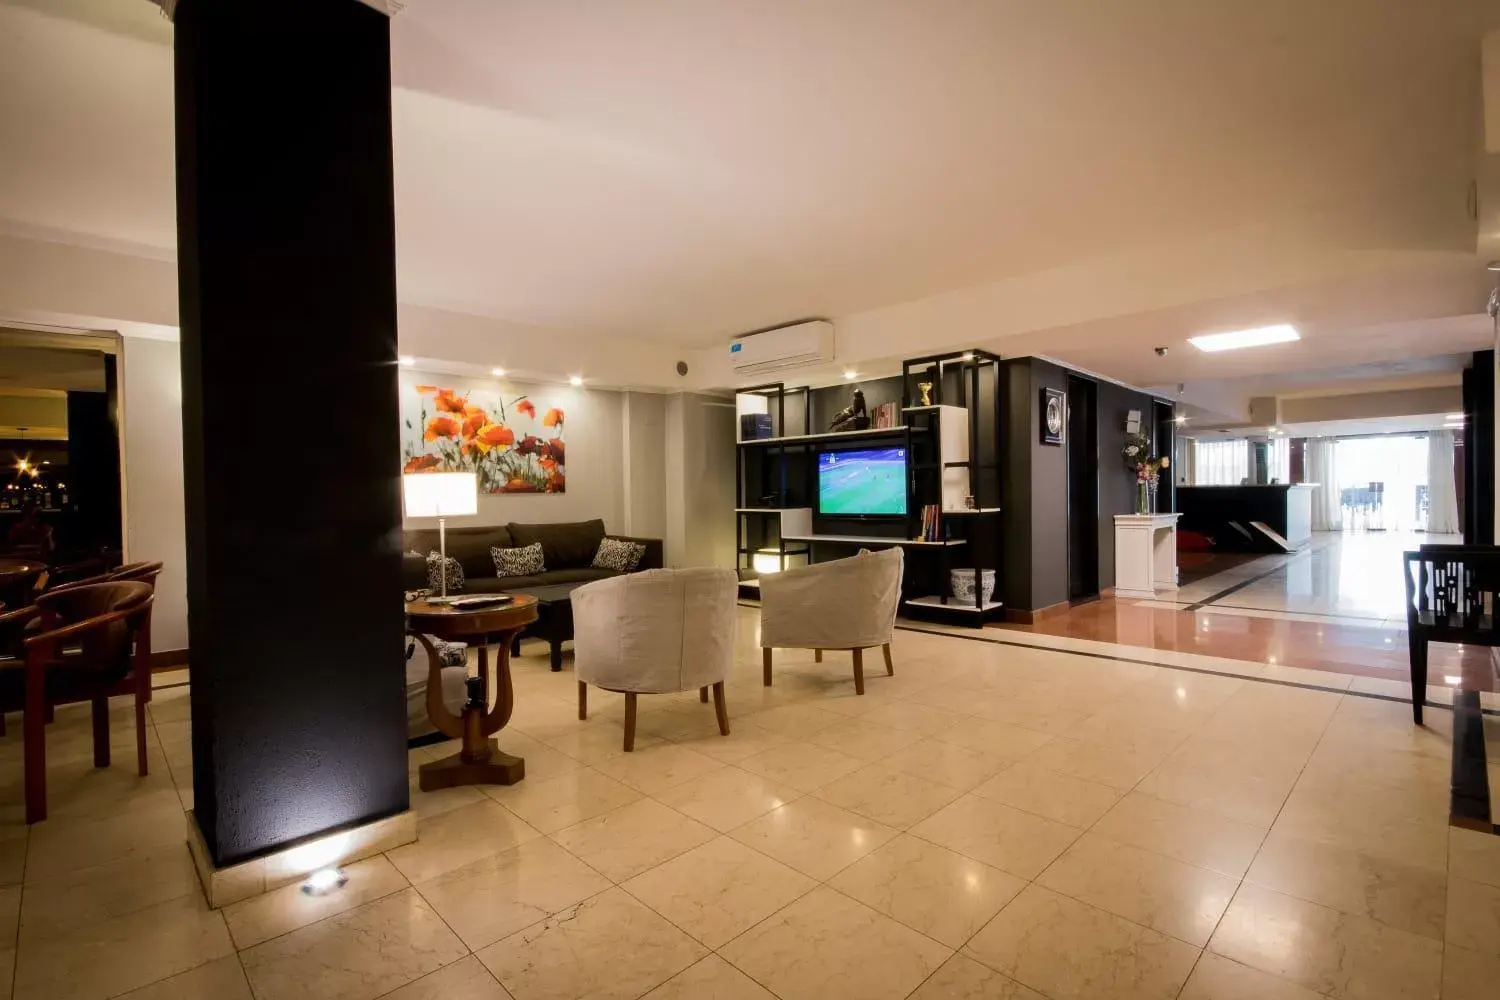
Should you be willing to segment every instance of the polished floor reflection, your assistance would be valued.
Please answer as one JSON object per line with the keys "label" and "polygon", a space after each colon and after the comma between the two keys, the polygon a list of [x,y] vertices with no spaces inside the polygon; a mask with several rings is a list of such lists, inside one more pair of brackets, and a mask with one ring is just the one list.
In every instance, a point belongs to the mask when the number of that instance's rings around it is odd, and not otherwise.
{"label": "polished floor reflection", "polygon": [[[740,611],[737,665],[728,686],[733,735],[722,737],[696,694],[643,698],[636,753],[621,754],[621,699],[600,693],[588,722],[578,722],[572,673],[551,674],[543,654],[516,661],[517,711],[501,745],[526,758],[528,778],[516,787],[413,792],[420,840],[347,869],[349,884],[327,897],[304,897],[295,886],[214,912],[204,906],[183,841],[183,809],[191,803],[186,686],[158,690],[152,709],[151,776],[90,768],[88,713],[62,709],[49,736],[53,818],[29,830],[21,822],[18,725],[0,744],[5,786],[0,813],[0,997],[59,998],[550,1000],[554,998],[957,998],[1492,998],[1500,973],[1500,838],[1446,825],[1450,713],[1431,710],[1428,728],[1413,728],[1405,705],[1349,690],[1358,678],[1335,673],[1233,675],[1164,651],[1156,664],[958,636],[899,630],[895,677],[871,676],[866,697],[855,697],[844,654],[784,654],[772,689],[761,686],[754,608]],[[411,768],[448,751],[447,746],[411,751]],[[1329,690],[1284,684],[1331,678]]]}
{"label": "polished floor reflection", "polygon": [[[1033,634],[1060,636],[1391,680],[1404,683],[1408,670],[1401,554],[1422,544],[1456,542],[1457,536],[1388,532],[1317,533],[1311,546],[1295,554],[1228,560],[1224,570],[1199,577],[1158,601],[1104,599],[1030,625],[1007,624],[999,627]],[[1488,650],[1435,644],[1430,651],[1430,678],[1436,684],[1488,692],[1498,690]]]}

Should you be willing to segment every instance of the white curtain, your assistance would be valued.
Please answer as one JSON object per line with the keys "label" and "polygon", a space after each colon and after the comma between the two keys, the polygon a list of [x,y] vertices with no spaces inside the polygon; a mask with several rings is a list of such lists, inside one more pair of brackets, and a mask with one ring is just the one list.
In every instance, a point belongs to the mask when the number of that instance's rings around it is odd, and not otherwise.
{"label": "white curtain", "polygon": [[1312,529],[1320,531],[1340,530],[1342,526],[1342,513],[1335,458],[1337,441],[1332,438],[1313,438],[1307,440],[1305,456],[1306,461],[1305,482],[1319,484],[1312,497]]}
{"label": "white curtain", "polygon": [[1194,447],[1194,485],[1238,485],[1249,476],[1249,449],[1245,439],[1214,441],[1196,441]]}
{"label": "white curtain", "polygon": [[1453,432],[1445,430],[1434,430],[1428,434],[1427,475],[1429,509],[1427,531],[1435,533],[1460,533],[1455,482],[1455,453]]}
{"label": "white curtain", "polygon": [[1285,437],[1272,438],[1268,443],[1268,480],[1283,484],[1290,483],[1290,440]]}

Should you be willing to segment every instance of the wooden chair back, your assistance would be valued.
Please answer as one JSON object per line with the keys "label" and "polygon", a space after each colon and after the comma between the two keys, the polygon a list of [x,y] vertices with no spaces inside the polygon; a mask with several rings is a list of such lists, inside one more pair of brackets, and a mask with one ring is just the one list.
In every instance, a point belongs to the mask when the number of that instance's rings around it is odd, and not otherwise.
{"label": "wooden chair back", "polygon": [[60,648],[69,637],[78,643],[78,657],[70,657],[69,665],[94,669],[112,676],[123,676],[129,671],[137,637],[148,625],[154,589],[148,584],[138,581],[116,581],[70,587],[38,597],[37,604],[45,633],[54,639],[50,656],[60,655]]}
{"label": "wooden chair back", "polygon": [[1488,546],[1428,545],[1404,554],[1408,633],[1422,632],[1431,641],[1468,643],[1489,646],[1500,645],[1500,624],[1496,617],[1500,610],[1500,548]]}
{"label": "wooden chair back", "polygon": [[161,561],[147,562],[143,561],[124,565],[111,572],[107,577],[113,581],[139,581],[154,586],[156,580],[164,565]]}

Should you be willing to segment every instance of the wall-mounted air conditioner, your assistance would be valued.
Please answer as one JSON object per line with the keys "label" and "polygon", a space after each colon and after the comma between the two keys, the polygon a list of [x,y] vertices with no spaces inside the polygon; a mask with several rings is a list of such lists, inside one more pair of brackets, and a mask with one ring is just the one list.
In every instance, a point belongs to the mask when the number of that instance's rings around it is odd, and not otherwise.
{"label": "wall-mounted air conditioner", "polygon": [[833,359],[833,323],[819,319],[737,337],[730,342],[729,350],[735,375],[745,377],[772,375],[802,366],[828,362]]}

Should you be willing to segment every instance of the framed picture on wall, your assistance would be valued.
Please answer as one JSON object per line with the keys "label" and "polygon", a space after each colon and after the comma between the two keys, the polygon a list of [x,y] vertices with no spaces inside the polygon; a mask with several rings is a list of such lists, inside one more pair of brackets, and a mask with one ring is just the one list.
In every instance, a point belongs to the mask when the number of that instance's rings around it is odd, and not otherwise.
{"label": "framed picture on wall", "polygon": [[1043,387],[1040,394],[1040,434],[1041,444],[1059,446],[1063,445],[1066,420],[1066,394],[1064,390],[1047,387]]}

